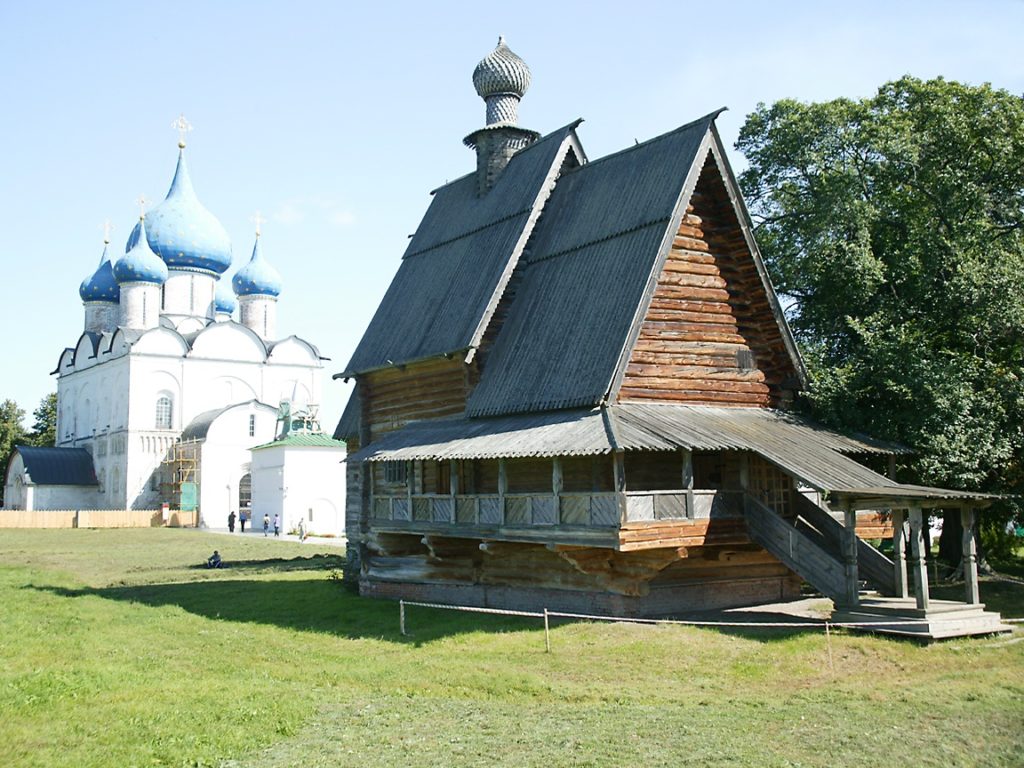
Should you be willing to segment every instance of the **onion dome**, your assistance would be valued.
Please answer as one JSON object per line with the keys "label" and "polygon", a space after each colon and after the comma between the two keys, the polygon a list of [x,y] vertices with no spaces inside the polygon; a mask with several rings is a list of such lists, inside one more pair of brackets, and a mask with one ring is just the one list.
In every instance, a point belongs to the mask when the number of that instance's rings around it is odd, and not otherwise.
{"label": "onion dome", "polygon": [[251,260],[233,276],[232,283],[235,294],[240,297],[244,296],[261,295],[277,297],[281,293],[282,283],[280,275],[262,256],[260,246],[259,234],[257,233]]}
{"label": "onion dome", "polygon": [[[147,213],[145,219],[150,246],[171,269],[203,271],[221,274],[227,270],[232,260],[230,238],[221,223],[199,201],[193,189],[183,151],[184,142],[181,142],[176,172],[165,200]],[[138,240],[139,226],[132,231],[125,250],[132,248]]]}
{"label": "onion dome", "polygon": [[118,303],[120,298],[120,289],[117,281],[114,276],[113,269],[108,253],[107,245],[110,241],[106,240],[99,265],[95,271],[80,284],[79,292],[82,302],[103,302]]}
{"label": "onion dome", "polygon": [[525,62],[508,47],[503,37],[499,36],[498,44],[492,52],[478,63],[472,75],[473,84],[479,96],[485,99],[490,96],[510,94],[521,99],[530,85],[530,71]]}
{"label": "onion dome", "polygon": [[234,294],[231,288],[231,283],[225,278],[218,279],[214,297],[214,307],[215,313],[233,314],[236,309],[238,304]]}
{"label": "onion dome", "polygon": [[113,267],[113,274],[119,284],[131,282],[144,282],[162,285],[168,278],[168,267],[151,248],[148,242],[144,218],[140,218],[140,222],[135,229],[141,236],[135,239],[135,243],[130,248],[116,263]]}

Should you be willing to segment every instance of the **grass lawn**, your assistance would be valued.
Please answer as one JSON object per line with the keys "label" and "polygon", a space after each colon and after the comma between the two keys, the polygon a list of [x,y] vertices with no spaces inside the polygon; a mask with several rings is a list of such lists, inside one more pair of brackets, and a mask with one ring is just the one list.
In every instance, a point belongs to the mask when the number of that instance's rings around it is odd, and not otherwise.
{"label": "grass lawn", "polygon": [[[254,766],[604,766],[719,765],[752,766],[1022,766],[1024,760],[1024,634],[922,645],[894,639],[834,634],[832,673],[824,635],[764,630],[738,633],[688,627],[567,623],[552,628],[552,654],[545,654],[542,628],[537,621],[409,609],[410,638],[399,637],[397,604],[360,599],[330,577],[341,564],[339,549],[177,530],[0,530],[0,766]],[[998,584],[1003,615],[1024,615],[1024,585]],[[196,567],[216,546],[234,567],[217,572]],[[995,585],[982,583],[983,600]]]}

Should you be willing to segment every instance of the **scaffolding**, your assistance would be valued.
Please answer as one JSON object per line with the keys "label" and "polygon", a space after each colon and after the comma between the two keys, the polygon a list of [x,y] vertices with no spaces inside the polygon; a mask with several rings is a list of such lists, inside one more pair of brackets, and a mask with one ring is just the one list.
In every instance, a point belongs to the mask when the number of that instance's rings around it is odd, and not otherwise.
{"label": "scaffolding", "polygon": [[187,511],[192,511],[197,507],[200,482],[200,460],[201,442],[195,439],[175,442],[161,464],[161,491],[163,498],[176,508]]}

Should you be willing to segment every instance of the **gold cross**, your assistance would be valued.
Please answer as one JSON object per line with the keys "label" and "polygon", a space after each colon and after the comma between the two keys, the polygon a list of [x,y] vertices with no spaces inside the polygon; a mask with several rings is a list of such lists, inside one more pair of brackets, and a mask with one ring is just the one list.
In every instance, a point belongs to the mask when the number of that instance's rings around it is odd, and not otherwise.
{"label": "gold cross", "polygon": [[188,122],[182,113],[177,119],[172,122],[171,127],[179,132],[179,147],[183,149],[185,146],[185,142],[186,134],[192,130],[193,126]]}
{"label": "gold cross", "polygon": [[144,195],[140,195],[137,202],[140,207],[140,219],[144,219],[145,215],[145,205],[149,202]]}
{"label": "gold cross", "polygon": [[104,235],[104,243],[109,245],[112,226],[110,219],[109,218],[104,221],[103,227]]}
{"label": "gold cross", "polygon": [[261,234],[261,229],[262,225],[265,221],[264,216],[263,218],[261,214],[258,210],[252,219],[252,220],[255,225],[255,233],[258,238]]}

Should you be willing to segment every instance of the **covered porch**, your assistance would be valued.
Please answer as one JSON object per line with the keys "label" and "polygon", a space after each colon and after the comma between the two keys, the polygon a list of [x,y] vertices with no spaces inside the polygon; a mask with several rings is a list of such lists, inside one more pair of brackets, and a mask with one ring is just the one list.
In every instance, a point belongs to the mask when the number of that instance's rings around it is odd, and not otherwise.
{"label": "covered porch", "polygon": [[[975,533],[979,512],[991,503],[991,496],[909,485],[896,488],[839,489],[833,492],[836,506],[843,510],[846,526],[859,509],[867,507],[890,509],[893,533],[892,586],[891,594],[860,596],[856,586],[860,579],[857,559],[848,547],[845,552],[847,599],[838,605],[833,617],[836,621],[874,623],[867,631],[937,639],[1011,631],[1011,627],[1002,623],[1000,614],[985,610],[980,598],[977,543]],[[964,581],[963,601],[933,599],[930,594],[927,566],[928,553],[925,534],[927,511],[934,508],[959,509],[962,530],[962,566]]]}
{"label": "covered porch", "polygon": [[[748,568],[743,578],[779,579],[781,573],[797,574],[836,602],[836,620],[874,624],[879,630],[936,637],[1002,631],[998,615],[985,612],[978,595],[977,560],[973,537],[977,510],[990,502],[983,496],[901,484],[856,462],[850,455],[891,455],[901,449],[864,438],[843,436],[788,414],[761,409],[629,404],[591,410],[487,419],[459,419],[411,424],[368,445],[349,460],[364,462],[369,515],[365,523],[386,555],[407,555],[421,539],[436,563],[446,541],[480,542],[480,549],[494,552],[494,543],[542,545],[581,571],[615,575],[616,590],[642,598],[659,585],[696,577],[716,590],[715,578],[738,590],[739,563]],[[929,596],[923,533],[926,508],[963,509],[967,585],[964,603],[934,600]],[[895,542],[892,561],[862,539],[891,536]],[[861,596],[864,581],[881,597]]]}

